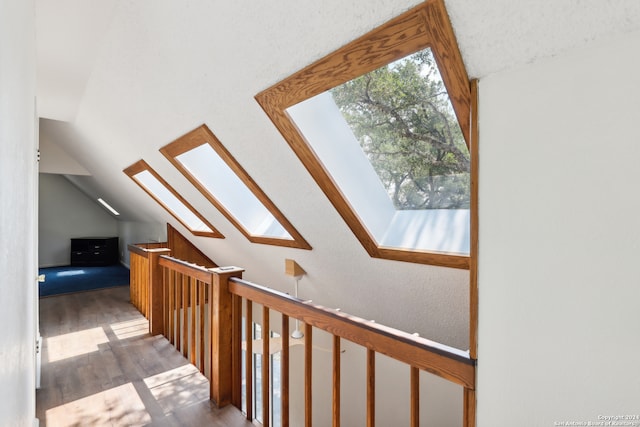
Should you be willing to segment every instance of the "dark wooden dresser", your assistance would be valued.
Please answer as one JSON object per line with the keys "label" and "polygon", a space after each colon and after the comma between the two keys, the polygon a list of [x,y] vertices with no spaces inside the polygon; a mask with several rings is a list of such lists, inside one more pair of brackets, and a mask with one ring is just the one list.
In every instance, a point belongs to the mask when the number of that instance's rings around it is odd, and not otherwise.
{"label": "dark wooden dresser", "polygon": [[119,247],[118,237],[83,237],[81,238],[71,238],[71,245],[70,262],[72,266],[98,266],[116,264],[120,260],[118,255]]}

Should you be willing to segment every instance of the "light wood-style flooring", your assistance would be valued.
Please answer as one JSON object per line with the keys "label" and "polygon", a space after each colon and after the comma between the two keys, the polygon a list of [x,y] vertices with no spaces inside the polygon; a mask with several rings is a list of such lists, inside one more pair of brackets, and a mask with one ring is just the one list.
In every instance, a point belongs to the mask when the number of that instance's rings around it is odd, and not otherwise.
{"label": "light wood-style flooring", "polygon": [[41,426],[213,426],[238,427],[252,426],[237,409],[231,406],[219,410],[210,402],[208,381],[161,336],[152,337],[148,333],[148,322],[129,302],[129,287],[119,287],[40,299],[40,325],[43,342],[41,388],[36,392],[37,414]]}

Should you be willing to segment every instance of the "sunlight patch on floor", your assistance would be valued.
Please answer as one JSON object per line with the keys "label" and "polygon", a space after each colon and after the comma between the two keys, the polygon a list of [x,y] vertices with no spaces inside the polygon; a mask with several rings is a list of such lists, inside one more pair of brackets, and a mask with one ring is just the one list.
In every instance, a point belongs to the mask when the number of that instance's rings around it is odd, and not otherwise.
{"label": "sunlight patch on floor", "polygon": [[118,339],[118,340],[122,340],[135,337],[144,335],[148,333],[149,331],[148,321],[145,318],[132,320],[120,322],[111,324],[110,327]]}
{"label": "sunlight patch on floor", "polygon": [[109,341],[102,327],[96,327],[66,334],[46,338],[46,350],[48,363],[54,362],[69,358],[88,354],[99,350],[99,345],[107,343]]}
{"label": "sunlight patch on floor", "polygon": [[186,364],[182,366],[144,379],[144,382],[157,402],[161,407],[165,414],[168,414],[179,408],[188,406],[199,402],[208,400],[209,396],[209,384],[207,380],[198,370],[194,365]]}
{"label": "sunlight patch on floor", "polygon": [[[141,426],[148,425],[151,421],[151,417],[147,411],[133,384],[129,383],[79,399],[75,401],[46,410],[46,426]],[[125,405],[122,401],[123,397],[127,400]]]}
{"label": "sunlight patch on floor", "polygon": [[82,275],[86,273],[85,270],[74,270],[70,271],[63,271],[55,273],[55,276],[58,277],[66,277],[71,276]]}

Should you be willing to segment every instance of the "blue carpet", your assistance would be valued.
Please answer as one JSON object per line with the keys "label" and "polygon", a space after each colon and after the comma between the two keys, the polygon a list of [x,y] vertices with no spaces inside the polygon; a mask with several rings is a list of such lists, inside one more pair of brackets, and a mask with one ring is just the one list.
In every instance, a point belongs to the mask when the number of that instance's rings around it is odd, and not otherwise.
{"label": "blue carpet", "polygon": [[114,265],[94,267],[74,267],[70,266],[43,268],[39,269],[39,274],[45,274],[45,282],[39,283],[39,296],[41,297],[75,292],[105,288],[117,286],[129,285],[130,274],[129,269],[119,264]]}

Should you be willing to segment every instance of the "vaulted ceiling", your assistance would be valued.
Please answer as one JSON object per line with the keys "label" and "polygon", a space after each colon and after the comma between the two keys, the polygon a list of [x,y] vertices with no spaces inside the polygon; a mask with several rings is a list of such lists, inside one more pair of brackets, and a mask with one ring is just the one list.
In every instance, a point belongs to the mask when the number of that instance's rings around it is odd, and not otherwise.
{"label": "vaulted ceiling", "polygon": [[[241,162],[256,163],[256,168],[271,168],[252,153],[261,151],[290,159],[290,153],[273,154],[285,148],[253,98],[256,93],[418,3],[414,0],[340,1],[228,2],[191,0],[186,2],[105,0],[97,3],[78,0],[37,0],[38,88],[38,110],[40,117],[51,120],[42,127],[45,138],[57,144],[96,177],[94,186],[106,181],[111,184],[95,189],[116,198],[125,195],[111,189],[116,174],[120,185],[125,181],[119,172],[125,166],[142,157],[157,157],[156,149],[202,123],[207,123],[233,151],[238,151]],[[640,5],[637,1],[565,0],[542,2],[534,0],[445,0],[469,76],[480,78],[499,71],[520,66],[596,39],[608,37],[640,28]]]}
{"label": "vaulted ceiling", "polygon": [[[218,254],[217,263],[263,262],[265,266],[292,254],[291,249],[259,248],[247,242],[157,150],[204,122],[314,248],[314,258],[343,272],[338,282],[353,280],[365,269],[374,269],[382,280],[393,280],[398,271],[386,269],[393,261],[372,260],[366,267],[350,269],[349,265],[369,258],[254,99],[259,92],[420,2],[413,0],[286,0],[282,1],[156,0],[103,0],[97,3],[80,0],[37,0],[38,85],[37,106],[41,122],[41,137],[70,155],[90,176],[76,176],[73,181],[88,194],[105,198],[130,221],[174,221],[121,171],[142,157],[228,237],[223,242],[201,243]],[[480,78],[554,55],[585,43],[640,29],[640,1],[630,0],[445,0],[469,76]],[[465,275],[461,272],[435,272],[427,280],[436,282],[439,278],[462,283],[455,292],[465,293]],[[404,265],[405,279],[423,275],[422,266]],[[293,252],[307,271],[315,271],[309,255]],[[337,300],[336,289],[328,287],[326,301]],[[384,312],[385,293],[381,292],[378,312]],[[368,292],[363,284],[352,287],[354,292]],[[337,279],[327,272],[325,283]]]}

